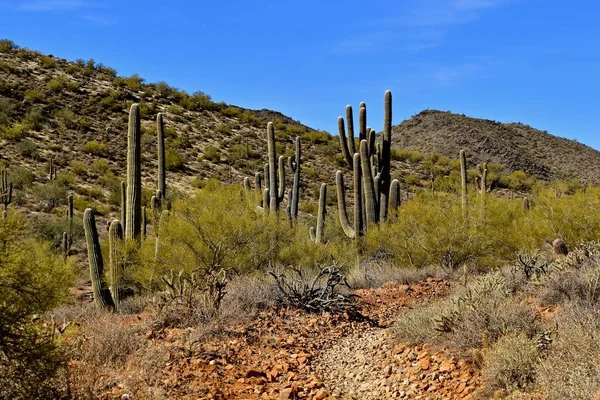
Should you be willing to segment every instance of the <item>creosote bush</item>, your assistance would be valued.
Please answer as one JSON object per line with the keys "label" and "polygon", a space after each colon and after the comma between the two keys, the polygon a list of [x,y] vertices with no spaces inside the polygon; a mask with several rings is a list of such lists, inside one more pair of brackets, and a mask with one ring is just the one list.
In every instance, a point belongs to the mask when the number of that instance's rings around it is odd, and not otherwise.
{"label": "creosote bush", "polygon": [[7,219],[0,219],[0,292],[0,337],[0,398],[22,399],[41,398],[56,398],[60,395],[52,380],[64,365],[66,361],[56,343],[51,329],[39,319],[33,319],[56,307],[67,298],[74,274],[72,265],[64,262],[62,258],[53,252],[49,244],[33,238],[33,233],[24,217],[16,213],[10,213]]}

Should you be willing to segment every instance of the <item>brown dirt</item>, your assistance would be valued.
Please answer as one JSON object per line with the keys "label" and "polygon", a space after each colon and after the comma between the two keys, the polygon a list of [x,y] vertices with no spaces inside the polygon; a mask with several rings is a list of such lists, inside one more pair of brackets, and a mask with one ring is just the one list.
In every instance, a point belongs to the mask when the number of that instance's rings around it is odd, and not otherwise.
{"label": "brown dirt", "polygon": [[[217,336],[190,343],[188,332],[179,328],[146,332],[148,348],[158,345],[168,348],[169,360],[162,370],[160,380],[165,398],[190,399],[346,399],[417,398],[443,399],[469,398],[480,384],[480,373],[466,361],[454,359],[441,349],[431,349],[426,346],[407,346],[389,341],[387,328],[405,310],[416,301],[422,299],[434,300],[446,295],[450,288],[449,282],[431,278],[425,281],[410,285],[389,284],[379,289],[360,290],[359,309],[366,318],[360,321],[352,320],[346,315],[340,316],[327,314],[317,315],[295,310],[267,311],[260,313],[250,324],[242,324],[224,331]],[[102,394],[100,398],[127,398],[129,390],[126,384],[117,384]]]}

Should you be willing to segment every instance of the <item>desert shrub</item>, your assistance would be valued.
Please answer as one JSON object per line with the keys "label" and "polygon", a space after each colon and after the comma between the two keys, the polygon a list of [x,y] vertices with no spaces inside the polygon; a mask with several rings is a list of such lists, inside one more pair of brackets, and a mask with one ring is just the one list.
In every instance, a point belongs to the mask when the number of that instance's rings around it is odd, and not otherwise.
{"label": "desert shrub", "polygon": [[24,157],[31,157],[37,154],[38,147],[37,146],[34,142],[28,139],[23,139],[25,140],[20,141],[17,146],[17,149],[20,155]]}
{"label": "desert shrub", "polygon": [[25,97],[24,95],[25,100],[32,103],[41,102],[45,97],[43,93],[37,89],[33,89],[25,91]]}
{"label": "desert shrub", "polygon": [[537,313],[534,307],[530,304],[513,296],[507,289],[506,280],[498,273],[491,273],[473,281],[464,289],[456,292],[449,298],[437,304],[428,304],[417,308],[401,318],[394,329],[399,340],[414,343],[425,341],[431,341],[431,337],[436,337],[436,341],[450,345],[454,348],[464,351],[474,348],[485,347],[494,343],[504,336],[510,334],[525,334],[530,338],[536,333],[539,326]]}
{"label": "desert shrub", "polygon": [[108,151],[108,147],[107,144],[98,142],[98,141],[93,140],[86,143],[85,143],[82,149],[84,152],[92,155],[99,156],[106,156]]}
{"label": "desert shrub", "polygon": [[486,388],[490,391],[499,389],[507,391],[509,393],[517,389],[525,389],[535,381],[535,368],[539,355],[538,349],[535,342],[524,334],[514,333],[502,337],[491,347],[485,356],[482,375],[486,383]]}
{"label": "desert shrub", "polygon": [[11,99],[4,97],[0,97],[0,124],[3,125],[8,124],[10,120],[14,117],[17,109],[17,105],[15,101]]}
{"label": "desert shrub", "polygon": [[6,39],[1,39],[0,42],[0,53],[10,53],[14,51],[19,49],[19,45],[18,47],[13,41]]}
{"label": "desert shrub", "polygon": [[43,112],[40,108],[34,107],[29,110],[22,121],[22,123],[26,126],[31,130],[35,130],[38,131],[42,129],[47,120]]}
{"label": "desert shrub", "polygon": [[78,127],[78,121],[79,121],[76,117],[74,112],[72,110],[68,109],[62,109],[62,110],[57,111],[56,116],[61,123],[67,128],[70,129],[74,129]]}
{"label": "desert shrub", "polygon": [[115,84],[119,86],[126,87],[131,90],[134,91],[138,91],[142,89],[144,81],[144,79],[139,76],[140,75],[135,74],[128,77],[120,78],[116,78],[115,80]]}
{"label": "desert shrub", "polygon": [[220,150],[216,147],[212,145],[210,145],[206,147],[206,148],[203,155],[203,159],[216,163],[220,161]]}
{"label": "desert shrub", "polygon": [[42,203],[47,212],[51,212],[56,207],[65,203],[67,198],[67,188],[56,180],[52,180],[44,184],[38,184],[34,186],[32,194],[34,195],[35,199]]}
{"label": "desert shrub", "polygon": [[54,93],[58,93],[62,91],[65,87],[66,83],[63,78],[59,77],[55,78],[54,78],[49,81],[48,82],[46,86],[50,91]]}
{"label": "desert shrub", "polygon": [[89,167],[85,164],[79,161],[75,160],[71,163],[71,172],[78,176],[83,176],[87,175]]}
{"label": "desert shrub", "polygon": [[16,166],[9,169],[9,174],[10,180],[13,184],[13,188],[16,190],[22,190],[27,189],[31,187],[34,181],[35,177],[31,169],[24,167],[20,167]]}
{"label": "desert shrub", "polygon": [[431,265],[435,265],[452,270],[464,264],[478,264],[481,268],[497,266],[512,260],[521,243],[514,232],[516,222],[523,213],[518,204],[500,199],[489,198],[484,202],[473,197],[466,213],[463,210],[459,199],[453,195],[435,194],[424,192],[402,205],[397,218],[388,224],[381,224],[380,229],[370,232],[367,236],[367,245],[369,254],[381,257],[393,258],[397,265],[418,268]]}
{"label": "desert shrub", "polygon": [[56,61],[54,58],[47,56],[43,56],[39,58],[42,65],[44,68],[48,68],[50,69],[55,67],[56,65]]}
{"label": "desert shrub", "polygon": [[331,136],[327,132],[317,131],[310,131],[310,132],[302,134],[301,136],[301,140],[310,143],[311,145],[328,143],[330,139]]}
{"label": "desert shrub", "polygon": [[0,350],[3,355],[0,359],[0,397],[15,399],[46,398],[56,398],[61,395],[52,387],[51,380],[66,363],[54,340],[53,332],[41,323],[37,322],[33,317],[44,313],[59,305],[66,297],[73,278],[73,267],[53,253],[47,243],[38,241],[28,225],[24,217],[13,213],[7,218],[0,221],[0,240],[2,247],[0,261],[0,313]]}
{"label": "desert shrub", "polygon": [[[61,248],[62,242],[63,232],[68,232],[68,222],[66,216],[57,217],[55,216],[40,216],[32,219],[32,225],[36,230],[40,236],[53,245],[57,249]],[[72,233],[74,242],[75,241],[83,240],[84,236],[83,224],[81,219],[75,217],[73,220]]]}
{"label": "desert shrub", "polygon": [[25,124],[17,122],[10,126],[0,126],[0,138],[11,140],[20,140],[27,136],[30,130]]}
{"label": "desert shrub", "polygon": [[566,305],[565,310],[557,319],[557,330],[553,336],[553,342],[545,355],[538,364],[535,371],[538,390],[544,394],[544,398],[553,400],[566,399],[593,399],[600,389],[600,370],[596,361],[600,355],[600,348],[597,343],[600,338],[600,313],[598,308],[591,308],[582,306],[576,303]]}
{"label": "desert shrub", "polygon": [[96,159],[92,164],[92,171],[100,175],[105,174],[110,168],[108,161],[104,159]]}
{"label": "desert shrub", "polygon": [[165,168],[169,171],[177,171],[182,170],[185,166],[185,157],[181,153],[176,151],[171,148],[167,148],[165,152]]}

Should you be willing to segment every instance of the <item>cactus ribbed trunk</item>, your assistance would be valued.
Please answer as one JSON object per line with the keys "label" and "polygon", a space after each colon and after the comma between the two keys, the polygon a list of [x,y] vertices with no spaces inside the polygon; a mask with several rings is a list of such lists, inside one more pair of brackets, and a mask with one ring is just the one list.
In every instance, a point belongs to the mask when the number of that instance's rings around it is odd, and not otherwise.
{"label": "cactus ribbed trunk", "polygon": [[163,117],[161,113],[158,113],[157,118],[157,133],[158,167],[158,188],[165,197],[166,195],[166,184],[165,149],[164,128]]}
{"label": "cactus ribbed trunk", "polygon": [[366,105],[364,102],[360,104],[359,111],[359,141],[366,140],[367,140],[367,120]]}
{"label": "cactus ribbed trunk", "polygon": [[466,155],[464,150],[460,150],[459,157],[460,155],[460,161],[461,183],[461,194],[462,206],[465,211],[467,207],[467,174],[466,159]]}
{"label": "cactus ribbed trunk", "polygon": [[351,105],[346,105],[346,117],[348,133],[347,134],[347,148],[350,156],[356,153],[355,140],[354,126],[353,119],[353,110]]}
{"label": "cactus ribbed trunk", "polygon": [[126,183],[122,180],[120,184],[121,192],[120,191],[121,198],[120,202],[121,212],[121,220],[122,228],[125,232],[126,222],[126,216],[127,200]]}
{"label": "cactus ribbed trunk", "polygon": [[299,193],[300,180],[301,160],[301,148],[300,137],[297,136],[295,140],[295,158],[294,163],[290,163],[290,167],[294,175],[291,197],[291,207],[290,214],[292,220],[297,220],[298,215]]}
{"label": "cactus ribbed trunk", "polygon": [[400,207],[401,201],[400,182],[396,179],[394,179],[391,184],[390,189],[390,208],[395,217],[396,215],[397,217],[398,208]]}
{"label": "cactus ribbed trunk", "polygon": [[141,161],[140,138],[141,133],[140,126],[140,110],[136,103],[131,106],[129,117],[127,160],[127,186],[126,211],[125,240],[139,240],[141,232],[142,213],[141,172]]}
{"label": "cactus ribbed trunk", "polygon": [[[339,116],[338,119],[338,134],[341,148],[343,156],[347,163],[349,167],[352,167],[353,163],[352,159],[352,155],[348,148],[348,138],[346,137],[346,133],[344,121],[343,117]],[[352,140],[353,142],[353,137]]]}
{"label": "cactus ribbed trunk", "polygon": [[380,171],[381,175],[380,188],[380,210],[379,221],[387,221],[388,204],[391,181],[391,151],[392,129],[392,96],[391,91],[387,90],[384,95],[384,118],[383,129],[382,148],[381,163],[382,163]]}
{"label": "cactus ribbed trunk", "polygon": [[257,191],[261,191],[262,189],[262,185],[261,176],[260,172],[256,172],[255,175],[255,188]]}
{"label": "cactus ribbed trunk", "polygon": [[104,266],[93,210],[88,208],[84,211],[83,224],[85,233],[88,255],[88,259],[94,296],[94,301],[97,307],[101,309],[109,308],[114,308],[114,304],[106,281],[104,275]]}
{"label": "cactus ribbed trunk", "polygon": [[0,178],[0,201],[3,205],[3,218],[6,218],[8,205],[12,202],[12,192],[13,186],[12,182],[9,182],[8,177],[8,172],[6,167],[3,167]]}
{"label": "cactus ribbed trunk", "polygon": [[524,197],[523,200],[523,209],[526,211],[530,209],[530,203],[528,197]]}
{"label": "cactus ribbed trunk", "polygon": [[250,179],[247,177],[245,177],[243,181],[243,186],[246,191],[251,191]]}
{"label": "cactus ribbed trunk", "polygon": [[110,223],[108,235],[109,241],[109,263],[111,280],[110,290],[115,308],[115,311],[119,311],[121,299],[121,290],[123,270],[123,265],[120,253],[123,240],[123,231],[121,222],[118,220],[114,220]]}
{"label": "cactus ribbed trunk", "polygon": [[362,174],[362,178],[364,186],[363,192],[365,197],[365,201],[367,230],[371,229],[371,226],[377,224],[378,220],[378,210],[377,197],[374,179],[373,179],[368,152],[368,144],[366,140],[362,140],[360,143],[360,154]]}
{"label": "cactus ribbed trunk", "polygon": [[277,166],[276,148],[274,130],[273,123],[269,122],[267,126],[267,136],[269,172],[269,187],[268,187],[270,195],[269,209],[275,213],[278,209],[278,201],[277,197],[278,193]]}
{"label": "cactus ribbed trunk", "polygon": [[323,238],[325,218],[326,214],[326,205],[327,185],[324,183],[322,183],[320,188],[319,201],[319,205],[317,218],[317,222],[316,233],[314,228],[310,226],[310,235],[312,240],[316,243],[321,243]]}

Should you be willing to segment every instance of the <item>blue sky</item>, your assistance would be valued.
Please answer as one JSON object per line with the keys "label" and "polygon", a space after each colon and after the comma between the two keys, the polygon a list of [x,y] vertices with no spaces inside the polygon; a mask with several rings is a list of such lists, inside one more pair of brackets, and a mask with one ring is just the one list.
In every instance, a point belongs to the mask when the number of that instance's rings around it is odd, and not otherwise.
{"label": "blue sky", "polygon": [[121,76],[137,73],[149,82],[163,81],[189,92],[200,90],[211,95],[213,99],[249,108],[268,108],[280,111],[312,127],[335,133],[337,116],[343,114],[345,105],[367,101],[369,126],[381,130],[383,92],[390,88],[394,96],[394,125],[426,108],[445,110],[505,122],[517,121],[600,148],[600,4],[594,1],[522,0],[483,0],[289,1],[176,1],[84,0],[0,0],[0,37],[11,39],[19,45],[72,60],[92,58],[116,69]]}

